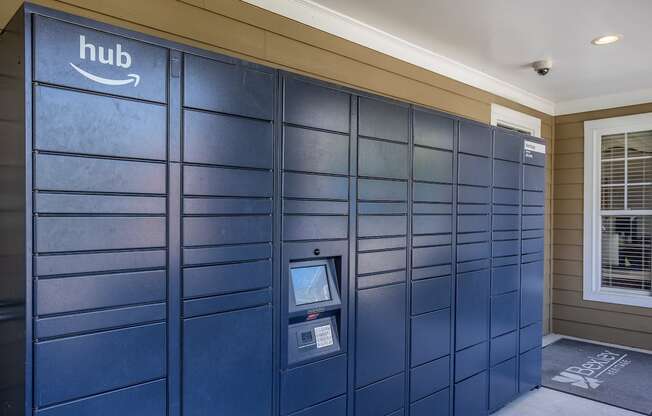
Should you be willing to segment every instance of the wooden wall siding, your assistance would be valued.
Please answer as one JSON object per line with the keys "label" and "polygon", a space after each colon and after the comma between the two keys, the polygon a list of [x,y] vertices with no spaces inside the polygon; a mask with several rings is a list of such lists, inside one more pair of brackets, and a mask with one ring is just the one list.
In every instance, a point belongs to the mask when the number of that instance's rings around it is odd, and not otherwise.
{"label": "wooden wall siding", "polygon": [[[490,106],[493,102],[542,119],[542,137],[547,140],[550,149],[553,143],[554,127],[553,117],[468,85],[432,72],[237,0],[31,0],[34,3],[182,43],[370,92],[448,112],[486,123],[490,123]],[[544,332],[549,328],[552,259],[551,252],[551,223],[552,157],[548,156],[548,200],[546,204],[546,286],[548,290],[544,314]],[[19,0],[1,0],[0,5],[0,28],[6,23],[23,1]]]}
{"label": "wooden wall siding", "polygon": [[574,114],[555,117],[553,204],[552,291],[552,332],[635,347],[652,349],[652,309],[626,306],[583,300],[583,169],[584,121],[589,120],[652,112],[652,104],[647,104]]}

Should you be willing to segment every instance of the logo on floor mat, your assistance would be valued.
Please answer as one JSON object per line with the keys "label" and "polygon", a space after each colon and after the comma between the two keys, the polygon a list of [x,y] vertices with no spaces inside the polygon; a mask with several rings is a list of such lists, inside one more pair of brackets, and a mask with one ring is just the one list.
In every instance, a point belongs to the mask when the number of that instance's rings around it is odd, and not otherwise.
{"label": "logo on floor mat", "polygon": [[[97,47],[93,43],[87,42],[84,35],[79,35],[79,43],[80,59],[107,65],[128,69],[132,63],[132,57],[128,52],[123,50],[121,43],[116,43],[115,50],[101,46]],[[70,62],[70,66],[83,76],[92,81],[102,84],[112,86],[117,86],[126,85],[132,83],[134,87],[137,87],[140,81],[140,75],[133,73],[127,74],[125,79],[112,79],[99,76],[91,73]]]}
{"label": "logo on floor mat", "polygon": [[588,357],[587,361],[578,366],[572,366],[563,371],[558,375],[553,377],[552,380],[561,383],[570,384],[577,387],[585,389],[597,389],[604,381],[599,378],[604,375],[611,376],[615,375],[623,368],[632,362],[626,359],[627,354],[620,354],[612,352],[608,350],[607,350],[593,356]]}

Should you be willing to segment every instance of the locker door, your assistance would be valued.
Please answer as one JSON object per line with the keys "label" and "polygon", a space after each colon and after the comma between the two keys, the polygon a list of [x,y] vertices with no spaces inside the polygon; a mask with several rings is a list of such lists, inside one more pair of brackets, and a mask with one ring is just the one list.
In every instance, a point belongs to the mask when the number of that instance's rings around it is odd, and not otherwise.
{"label": "locker door", "polygon": [[182,116],[183,120],[182,153],[183,202],[182,327],[182,409],[185,416],[212,414],[272,414],[273,359],[272,284],[272,209],[274,165],[274,71],[229,60],[212,59],[186,54],[184,58]]}

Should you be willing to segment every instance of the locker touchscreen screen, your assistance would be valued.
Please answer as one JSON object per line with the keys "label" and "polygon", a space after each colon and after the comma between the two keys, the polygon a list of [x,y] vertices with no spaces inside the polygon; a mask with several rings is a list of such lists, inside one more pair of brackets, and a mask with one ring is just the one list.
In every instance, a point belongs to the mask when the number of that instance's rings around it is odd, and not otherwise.
{"label": "locker touchscreen screen", "polygon": [[325,264],[316,266],[292,268],[291,273],[292,283],[296,305],[302,305],[331,300],[331,296],[327,274],[327,270]]}

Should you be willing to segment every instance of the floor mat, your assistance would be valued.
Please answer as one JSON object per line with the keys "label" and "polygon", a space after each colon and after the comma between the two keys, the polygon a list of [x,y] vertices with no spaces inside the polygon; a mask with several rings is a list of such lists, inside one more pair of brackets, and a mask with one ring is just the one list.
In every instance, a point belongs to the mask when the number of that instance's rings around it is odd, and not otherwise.
{"label": "floor mat", "polygon": [[567,339],[561,339],[544,348],[543,355],[542,384],[546,387],[626,409],[647,415],[652,415],[652,354],[648,354]]}

